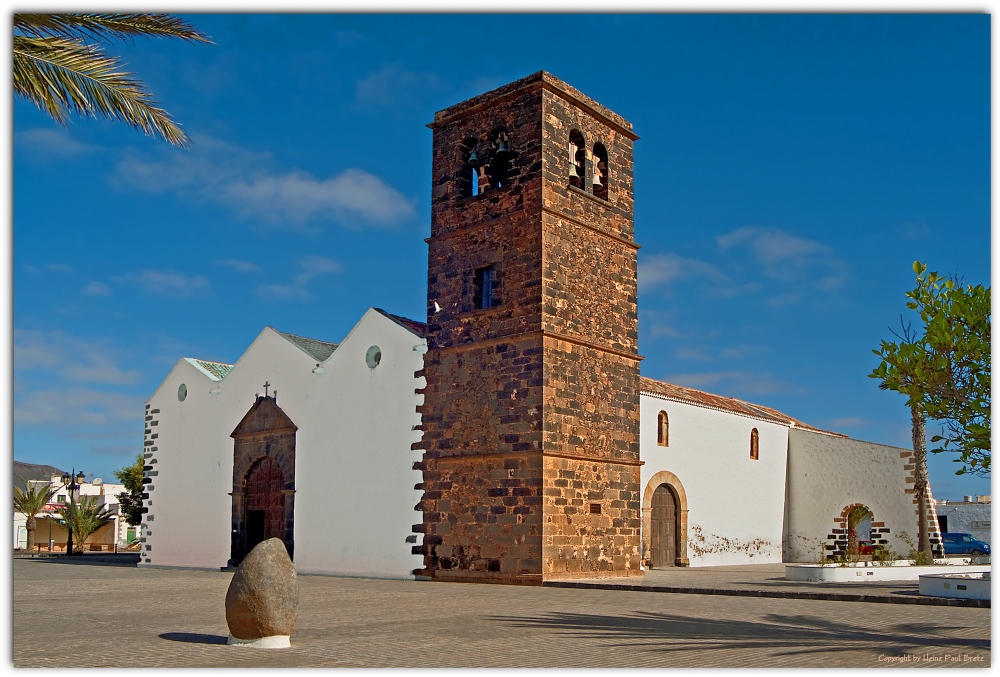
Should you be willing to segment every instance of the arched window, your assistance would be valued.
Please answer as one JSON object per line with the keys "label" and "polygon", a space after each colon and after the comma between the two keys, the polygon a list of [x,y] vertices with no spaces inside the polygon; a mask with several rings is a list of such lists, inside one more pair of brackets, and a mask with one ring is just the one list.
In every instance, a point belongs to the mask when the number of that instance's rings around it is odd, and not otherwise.
{"label": "arched window", "polygon": [[508,134],[504,128],[498,128],[491,135],[490,156],[486,171],[490,190],[506,187],[509,183],[511,151]]}
{"label": "arched window", "polygon": [[469,197],[480,194],[480,184],[479,180],[482,162],[475,147],[479,144],[477,139],[470,137],[463,142],[461,148],[462,161],[463,165],[458,182],[460,197]]}
{"label": "arched window", "polygon": [[758,431],[755,427],[751,432],[750,443],[750,458],[753,460],[759,460],[759,435]]}
{"label": "arched window", "polygon": [[668,416],[665,411],[660,411],[658,415],[658,424],[657,445],[666,447],[669,446],[669,425]]}
{"label": "arched window", "polygon": [[586,154],[585,140],[581,132],[575,129],[570,131],[569,142],[569,171],[568,176],[570,185],[583,189],[585,185],[586,164],[585,160]]}
{"label": "arched window", "polygon": [[593,154],[593,161],[594,165],[593,170],[592,191],[595,197],[602,199],[607,200],[608,196],[608,154],[603,144],[599,143],[594,145]]}

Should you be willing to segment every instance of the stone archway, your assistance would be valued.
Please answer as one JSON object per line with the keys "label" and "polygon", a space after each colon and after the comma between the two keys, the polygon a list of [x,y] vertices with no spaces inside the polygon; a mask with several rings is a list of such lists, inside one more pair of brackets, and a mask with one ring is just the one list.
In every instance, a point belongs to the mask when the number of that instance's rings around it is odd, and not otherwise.
{"label": "stone archway", "polygon": [[236,567],[256,544],[268,538],[277,537],[283,541],[290,557],[294,558],[294,512],[296,435],[297,427],[277,405],[274,397],[266,396],[258,398],[231,435],[234,439],[234,455],[232,505],[232,523],[230,567]]}
{"label": "stone archway", "polygon": [[[646,485],[643,496],[642,513],[643,537],[643,558],[649,567],[652,560],[652,534],[654,499],[658,503],[667,496],[672,500],[676,518],[674,526],[676,538],[673,566],[689,566],[690,562],[687,553],[688,503],[685,490],[678,477],[669,471],[660,471],[653,476]],[[670,492],[665,497],[664,491]],[[658,504],[657,509],[662,509]]]}

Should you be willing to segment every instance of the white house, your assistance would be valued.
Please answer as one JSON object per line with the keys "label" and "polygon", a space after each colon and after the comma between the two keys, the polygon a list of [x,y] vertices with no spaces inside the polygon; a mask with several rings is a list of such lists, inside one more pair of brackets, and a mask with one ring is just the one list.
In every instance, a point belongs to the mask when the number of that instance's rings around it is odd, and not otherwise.
{"label": "white house", "polygon": [[[119,511],[118,494],[125,492],[124,484],[104,483],[100,478],[95,478],[91,481],[81,483],[78,490],[74,493],[74,500],[79,500],[80,496],[95,497],[95,502],[98,507],[106,507],[112,515],[110,525],[99,530],[90,536],[84,545],[112,549],[115,545],[122,546],[129,542],[131,534],[137,533],[137,528],[129,526]],[[65,550],[67,540],[67,532],[60,523],[56,511],[69,502],[68,491],[63,483],[61,475],[52,475],[47,483],[51,486],[59,489],[51,501],[36,517],[35,545],[49,552],[50,544],[57,550]],[[24,549],[27,544],[26,516],[16,512],[13,516],[14,549]],[[33,485],[46,484],[45,480],[28,480]],[[74,547],[80,545],[77,541]]]}

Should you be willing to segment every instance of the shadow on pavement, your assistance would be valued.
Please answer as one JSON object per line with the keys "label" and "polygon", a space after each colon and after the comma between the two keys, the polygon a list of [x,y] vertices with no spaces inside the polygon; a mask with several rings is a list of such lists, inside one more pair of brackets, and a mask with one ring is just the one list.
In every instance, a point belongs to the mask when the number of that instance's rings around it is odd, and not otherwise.
{"label": "shadow on pavement", "polygon": [[173,641],[189,643],[212,644],[226,644],[228,637],[217,635],[198,633],[172,632],[170,633],[164,633],[159,635],[160,638]]}
{"label": "shadow on pavement", "polygon": [[[635,614],[615,616],[567,613],[554,613],[533,617],[493,616],[490,620],[521,628],[545,628],[562,631],[586,639],[629,641],[635,647],[634,640],[652,640],[649,649],[669,652],[714,649],[787,649],[775,655],[865,650],[869,652],[895,654],[933,648],[960,651],[990,652],[990,638],[976,639],[944,635],[945,632],[978,631],[981,627],[961,627],[932,624],[898,624],[881,629],[863,629],[835,623],[813,616],[768,614],[763,621],[706,619],[676,615],[639,612]],[[917,632],[925,636],[913,636]]]}

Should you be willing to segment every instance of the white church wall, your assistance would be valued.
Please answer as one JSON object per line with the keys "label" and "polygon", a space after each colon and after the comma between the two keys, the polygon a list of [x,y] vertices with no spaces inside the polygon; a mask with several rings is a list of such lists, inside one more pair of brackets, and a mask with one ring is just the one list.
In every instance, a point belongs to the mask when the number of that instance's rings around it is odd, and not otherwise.
{"label": "white church wall", "polygon": [[[640,457],[644,464],[640,471],[644,496],[653,490],[669,472],[681,483],[687,501],[687,532],[687,554],[692,567],[738,564],[780,562],[786,465],[787,430],[784,426],[712,409],[660,398],[644,393],[640,397]],[[667,411],[669,419],[669,447],[657,446],[658,412]],[[750,437],[755,427],[759,434],[759,459],[750,459]],[[643,534],[644,549],[649,547],[649,535]],[[644,516],[643,525],[648,528],[648,516]]]}
{"label": "white church wall", "polygon": [[[423,340],[376,311],[370,309],[318,372],[315,360],[270,327],[262,331],[225,378],[218,382],[182,359],[148,402],[155,431],[152,486],[144,530],[145,547],[140,565],[213,568],[226,566],[231,553],[233,446],[232,433],[268,382],[270,392],[278,391],[277,404],[296,425],[295,563],[300,572],[405,577],[422,562],[405,541],[415,520],[413,508],[420,496],[414,487],[421,475],[411,467],[420,454],[409,449],[419,438],[417,406],[421,398],[413,392],[424,383],[412,375],[422,367],[422,352],[412,349]],[[383,347],[382,363],[372,371],[365,364],[365,352],[372,343]],[[176,391],[183,382],[187,387],[186,400],[179,402]]]}
{"label": "white church wall", "polygon": [[[180,360],[149,401],[148,415],[156,426],[148,428],[158,436],[147,449],[146,464],[152,468],[146,505],[148,513],[144,516],[140,565],[217,568],[225,566],[230,554],[230,523],[233,459],[233,442],[229,435],[252,403],[253,391],[243,395],[235,385],[240,376],[224,383],[213,380],[185,360]],[[178,400],[178,389],[183,384],[187,390],[184,401]],[[267,329],[257,340],[267,340]],[[251,366],[242,371],[258,371]]]}
{"label": "white church wall", "polygon": [[912,469],[905,467],[910,461],[902,456],[910,450],[792,428],[789,433],[788,458],[787,509],[784,545],[786,562],[816,562],[826,555],[826,545],[838,526],[835,522],[847,507],[856,504],[864,505],[872,511],[874,525],[873,532],[880,528],[888,529],[889,547],[904,555],[910,548],[898,535],[905,531],[915,542],[917,534],[917,515],[912,493],[906,493],[906,489],[912,488]]}
{"label": "white church wall", "polygon": [[[312,375],[320,383],[319,395],[306,402],[302,420],[320,424],[300,428],[297,444],[296,545],[296,566],[299,572],[386,577],[410,577],[412,570],[422,565],[422,556],[413,555],[407,539],[421,515],[413,510],[422,493],[413,486],[422,480],[420,471],[412,470],[413,463],[421,459],[421,452],[411,450],[411,444],[420,440],[420,432],[412,429],[421,422],[416,407],[423,399],[413,391],[426,385],[413,374],[422,368],[426,342],[374,310],[368,312],[323,366],[325,373]],[[371,346],[378,346],[382,357],[377,367],[369,369],[365,354]]]}

